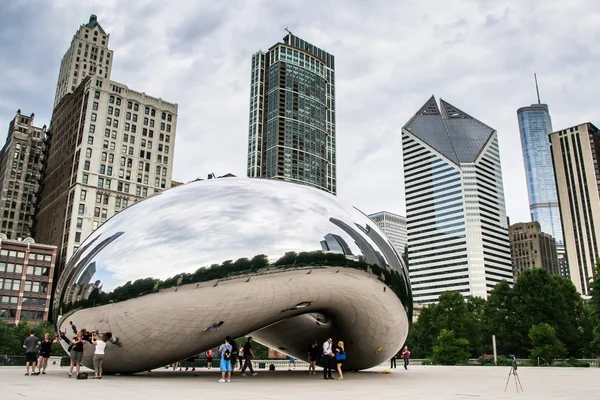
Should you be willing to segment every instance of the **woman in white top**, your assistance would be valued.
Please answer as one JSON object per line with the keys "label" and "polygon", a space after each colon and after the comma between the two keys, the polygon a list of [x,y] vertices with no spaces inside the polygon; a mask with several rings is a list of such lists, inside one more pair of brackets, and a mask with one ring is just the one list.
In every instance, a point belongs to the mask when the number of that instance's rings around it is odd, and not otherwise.
{"label": "woman in white top", "polygon": [[106,345],[106,341],[105,340],[104,335],[97,336],[95,333],[92,338],[92,343],[96,346],[94,355],[93,359],[93,363],[95,374],[94,379],[102,379],[102,367]]}

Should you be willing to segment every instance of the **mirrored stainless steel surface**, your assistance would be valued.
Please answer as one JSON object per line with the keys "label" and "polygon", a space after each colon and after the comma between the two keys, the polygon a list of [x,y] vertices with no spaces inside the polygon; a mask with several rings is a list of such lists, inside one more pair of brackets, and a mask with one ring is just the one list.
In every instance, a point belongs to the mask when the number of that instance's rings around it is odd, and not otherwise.
{"label": "mirrored stainless steel surface", "polygon": [[[164,192],[131,206],[106,222],[85,241],[71,259],[59,280],[53,306],[57,328],[73,337],[69,321],[79,329],[112,333],[123,346],[107,345],[103,367],[106,372],[134,373],[166,365],[189,357],[221,344],[226,335],[236,338],[250,334],[259,342],[300,359],[306,359],[308,346],[314,339],[322,343],[328,337],[345,342],[348,356],[345,367],[351,369],[365,369],[379,364],[398,352],[405,340],[412,315],[412,299],[407,270],[385,234],[367,216],[328,193],[305,186],[273,180],[230,178],[191,183]],[[85,344],[83,365],[92,366],[94,345]]]}

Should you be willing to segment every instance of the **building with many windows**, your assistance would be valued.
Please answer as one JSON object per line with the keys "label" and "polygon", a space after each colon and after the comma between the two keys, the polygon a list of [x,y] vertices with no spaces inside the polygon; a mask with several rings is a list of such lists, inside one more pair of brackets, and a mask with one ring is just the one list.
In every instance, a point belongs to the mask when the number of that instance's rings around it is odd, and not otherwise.
{"label": "building with many windows", "polygon": [[0,153],[0,233],[4,234],[9,239],[18,239],[33,236],[36,209],[38,202],[38,197],[44,171],[47,142],[46,126],[40,127],[34,126],[34,114],[24,116],[19,109],[16,115],[10,123],[6,141]]}
{"label": "building with many windows", "polygon": [[70,46],[62,59],[58,78],[54,103],[54,108],[67,93],[72,93],[87,76],[92,76],[105,79],[110,79],[113,56],[113,51],[108,48],[109,36],[99,24],[96,15],[91,15],[88,23],[81,25],[79,29],[74,35]]}
{"label": "building with many windows", "polygon": [[402,129],[404,170],[406,198],[408,242],[408,253],[411,285],[415,304],[437,302],[440,294],[448,290],[458,291],[466,297],[476,296],[485,298],[498,282],[505,280],[512,284],[513,277],[497,134],[495,130],[441,99],[439,108],[433,95]]}
{"label": "building with many windows", "polygon": [[289,181],[309,185],[336,194],[335,68],[334,56],[288,32],[281,43],[277,43],[266,52],[260,51],[253,55],[252,61],[247,175],[252,178],[259,177]]}
{"label": "building with many windows", "polygon": [[[54,109],[50,129],[52,137],[44,183],[39,208],[36,239],[41,242],[55,244],[59,249],[57,268],[61,271],[66,262],[88,236],[111,216],[143,198],[171,187],[172,171],[178,105],[131,89],[127,85],[110,80],[110,69],[104,70],[101,76],[88,68],[87,75],[73,91],[62,96]],[[92,26],[84,25],[79,32],[90,37],[102,37],[104,32],[97,22]],[[74,40],[66,54],[73,53],[82,41]],[[92,47],[87,57],[79,62],[89,62],[92,55],[99,52]]]}
{"label": "building with many windows", "polygon": [[509,226],[509,234],[513,267],[513,272],[515,281],[525,270],[537,268],[542,268],[547,270],[549,274],[560,276],[561,274],[557,252],[556,240],[550,235],[541,231],[541,224],[535,221],[533,222],[517,223]]}
{"label": "building with many windows", "polygon": [[0,234],[0,320],[10,325],[18,324],[21,320],[27,320],[33,322],[40,322],[48,319],[53,281],[54,268],[56,257],[56,247],[35,243],[30,237],[22,240],[8,240],[4,234]]}
{"label": "building with many windows", "polygon": [[553,167],[548,136],[552,131],[552,124],[547,105],[540,102],[538,90],[538,103],[519,108],[517,112],[524,162],[530,207],[531,219],[540,223],[541,230],[555,238],[560,257],[564,259],[564,243]]}
{"label": "building with many windows", "polygon": [[571,279],[578,291],[584,295],[590,295],[590,282],[594,276],[594,266],[600,255],[599,251],[600,225],[600,166],[600,131],[592,123],[584,123],[579,125],[555,132],[550,135],[551,150],[557,189],[566,250]]}
{"label": "building with many windows", "polygon": [[406,217],[401,216],[387,211],[382,211],[368,216],[385,232],[385,233],[392,243],[399,255],[403,255],[407,242],[407,228]]}

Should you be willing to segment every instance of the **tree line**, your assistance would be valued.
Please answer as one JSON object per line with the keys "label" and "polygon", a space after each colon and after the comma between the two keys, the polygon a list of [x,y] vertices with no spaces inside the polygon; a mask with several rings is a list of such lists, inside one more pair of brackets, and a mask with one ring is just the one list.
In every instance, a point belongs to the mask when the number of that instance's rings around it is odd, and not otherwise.
{"label": "tree line", "polygon": [[431,358],[434,363],[445,364],[465,363],[469,358],[477,358],[493,353],[492,334],[496,337],[497,353],[508,357],[539,359],[548,364],[559,358],[590,358],[599,354],[600,346],[600,265],[596,265],[596,279],[592,284],[592,300],[586,305],[570,280],[557,276],[552,276],[544,269],[527,270],[515,281],[513,288],[505,281],[498,283],[491,292],[486,300],[478,297],[465,298],[459,292],[446,292],[441,295],[438,302],[423,309],[417,321],[412,324],[407,341],[415,358]]}

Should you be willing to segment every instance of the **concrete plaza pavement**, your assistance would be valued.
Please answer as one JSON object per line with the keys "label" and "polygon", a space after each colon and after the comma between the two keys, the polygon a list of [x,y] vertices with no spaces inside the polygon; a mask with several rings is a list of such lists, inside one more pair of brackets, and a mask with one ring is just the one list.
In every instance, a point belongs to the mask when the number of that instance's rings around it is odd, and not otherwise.
{"label": "concrete plaza pavement", "polygon": [[218,370],[198,369],[194,372],[160,370],[128,376],[106,376],[101,380],[79,380],[67,378],[68,368],[54,368],[49,370],[47,375],[33,376],[24,376],[24,368],[6,367],[0,369],[0,399],[80,400],[84,398],[113,399],[194,399],[212,397],[220,399],[291,399],[327,398],[348,400],[357,399],[408,399],[412,400],[433,399],[555,399],[597,399],[600,395],[600,368],[544,368],[522,367],[518,371],[524,392],[518,394],[512,378],[505,393],[504,389],[510,367],[463,367],[411,366],[408,371],[398,367],[388,375],[380,373],[382,367],[356,373],[346,373],[344,381],[332,380],[323,380],[321,374],[309,375],[304,371],[271,371],[260,370],[257,377],[241,377],[237,371],[230,383],[217,383],[219,376]]}

